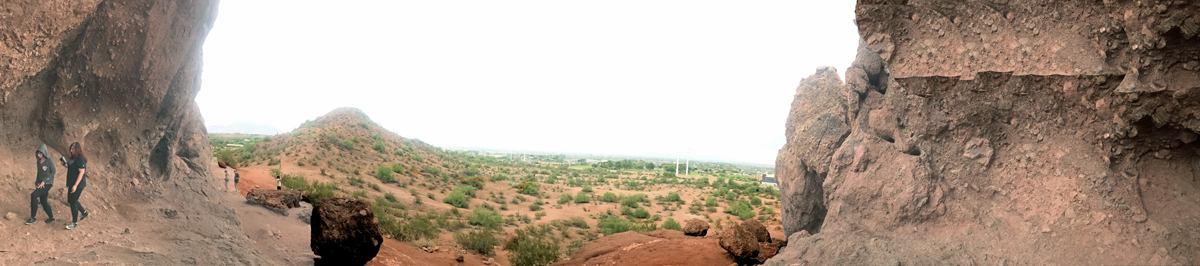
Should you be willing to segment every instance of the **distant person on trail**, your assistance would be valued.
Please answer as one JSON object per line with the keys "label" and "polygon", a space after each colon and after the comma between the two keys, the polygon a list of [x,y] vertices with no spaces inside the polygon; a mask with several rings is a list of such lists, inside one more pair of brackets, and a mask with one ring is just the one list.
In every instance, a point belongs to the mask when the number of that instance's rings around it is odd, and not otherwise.
{"label": "distant person on trail", "polygon": [[228,169],[225,169],[224,171],[225,177],[224,182],[222,188],[226,191],[230,191],[229,186],[230,179],[228,175]]}
{"label": "distant person on trail", "polygon": [[39,201],[49,218],[44,223],[50,223],[55,221],[51,207],[48,202],[48,194],[52,186],[54,177],[56,170],[52,161],[48,157],[46,144],[42,144],[36,151],[37,163],[37,173],[35,183],[36,188],[31,194],[31,211],[30,218],[26,221],[26,225],[32,224],[37,221],[36,216]]}
{"label": "distant person on trail", "polygon": [[281,177],[276,177],[277,179],[277,190],[282,190],[282,186]]}
{"label": "distant person on trail", "polygon": [[[65,158],[59,160],[67,167],[68,203],[71,209],[72,217],[72,222],[66,226],[67,231],[77,228],[77,223],[87,218],[89,214],[78,201],[83,189],[86,188],[86,178],[87,180],[86,169],[87,159],[82,150],[81,145],[77,142],[70,144],[69,152],[70,156],[69,160]],[[78,215],[82,212],[82,216]]]}
{"label": "distant person on trail", "polygon": [[234,191],[236,192],[240,191],[239,190],[237,186],[240,180],[240,175],[235,168],[234,183]]}

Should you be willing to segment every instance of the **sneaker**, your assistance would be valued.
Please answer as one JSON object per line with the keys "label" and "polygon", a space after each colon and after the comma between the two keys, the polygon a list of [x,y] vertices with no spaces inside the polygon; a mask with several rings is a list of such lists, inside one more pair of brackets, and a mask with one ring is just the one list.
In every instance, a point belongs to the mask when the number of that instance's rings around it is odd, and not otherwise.
{"label": "sneaker", "polygon": [[52,217],[49,218],[44,222],[48,224],[53,222],[57,220],[56,219]]}
{"label": "sneaker", "polygon": [[76,223],[72,223],[67,225],[66,225],[65,229],[70,230],[77,228],[77,224]]}
{"label": "sneaker", "polygon": [[28,225],[32,224],[36,222],[36,218],[31,217],[31,218],[28,219],[25,224]]}
{"label": "sneaker", "polygon": [[81,216],[78,221],[79,222],[81,222],[88,217],[90,213],[88,212],[83,212]]}

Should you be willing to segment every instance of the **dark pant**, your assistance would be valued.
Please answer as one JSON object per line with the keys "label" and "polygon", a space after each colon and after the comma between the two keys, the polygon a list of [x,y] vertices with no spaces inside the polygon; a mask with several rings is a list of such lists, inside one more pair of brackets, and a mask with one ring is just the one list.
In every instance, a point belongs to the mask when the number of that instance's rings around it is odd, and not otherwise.
{"label": "dark pant", "polygon": [[72,218],[72,222],[78,222],[78,214],[86,212],[83,208],[78,201],[80,196],[82,192],[86,186],[78,186],[74,193],[68,193],[68,203],[71,209]]}
{"label": "dark pant", "polygon": [[48,203],[48,193],[53,185],[44,185],[43,188],[35,189],[31,195],[31,213],[30,217],[35,219],[39,200],[44,210],[50,218],[53,218],[53,215],[51,207]]}

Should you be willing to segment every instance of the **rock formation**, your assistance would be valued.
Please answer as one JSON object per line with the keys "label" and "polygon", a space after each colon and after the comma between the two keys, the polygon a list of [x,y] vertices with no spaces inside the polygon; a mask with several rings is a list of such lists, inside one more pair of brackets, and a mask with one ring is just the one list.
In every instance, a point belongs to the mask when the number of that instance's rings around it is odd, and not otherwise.
{"label": "rock formation", "polygon": [[787,124],[787,144],[780,150],[777,167],[781,188],[785,231],[789,234],[789,245],[765,265],[840,265],[863,264],[906,265],[946,265],[1200,264],[1200,169],[1200,143],[1195,140],[1200,127],[1200,25],[1200,1],[1050,1],[1046,0],[974,1],[860,0],[855,14],[863,42],[843,84],[826,68],[801,82]]}
{"label": "rock formation", "polygon": [[[87,187],[83,201],[94,212],[93,225],[151,223],[140,228],[137,241],[84,246],[86,241],[62,241],[56,250],[22,254],[3,261],[6,265],[30,265],[50,257],[75,258],[72,254],[117,249],[141,249],[145,246],[161,246],[169,248],[146,252],[144,256],[115,257],[112,262],[134,264],[261,264],[256,252],[244,234],[222,235],[240,230],[234,212],[220,204],[206,178],[211,154],[202,118],[193,100],[199,89],[202,45],[217,13],[217,1],[151,1],[119,0],[49,1],[15,0],[0,5],[0,91],[0,170],[0,182],[11,185],[2,194],[7,208],[16,209],[26,201],[28,177],[34,169],[23,166],[34,160],[30,151],[45,142],[53,158],[65,152],[72,142],[80,142],[89,158]],[[18,235],[0,237],[0,244],[23,243],[22,237],[54,242],[68,236],[27,234],[24,228]],[[178,210],[178,219],[159,221],[158,209]],[[57,185],[51,198],[65,198]],[[158,239],[173,239],[161,244]]]}
{"label": "rock formation", "polygon": [[283,209],[296,208],[300,207],[301,193],[296,191],[286,190],[274,190],[252,189],[246,195],[246,200],[258,203],[270,208]]}
{"label": "rock formation", "polygon": [[311,221],[311,239],[310,246],[315,255],[321,256],[320,264],[339,265],[363,265],[376,256],[383,242],[383,238],[377,222],[369,203],[351,198],[329,198],[318,201],[314,206]]}
{"label": "rock formation", "polygon": [[772,240],[766,228],[756,220],[751,219],[732,225],[721,232],[719,239],[719,245],[740,262],[756,264],[764,262],[776,255],[778,250],[786,242]]}
{"label": "rock formation", "polygon": [[710,228],[709,224],[705,221],[701,219],[697,218],[692,218],[687,220],[683,231],[686,235],[693,236],[705,236]]}

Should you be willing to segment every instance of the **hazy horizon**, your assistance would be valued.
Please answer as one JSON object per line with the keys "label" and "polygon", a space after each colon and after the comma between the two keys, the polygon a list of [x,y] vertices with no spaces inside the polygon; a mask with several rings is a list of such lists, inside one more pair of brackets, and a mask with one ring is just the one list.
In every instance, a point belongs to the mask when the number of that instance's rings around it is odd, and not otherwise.
{"label": "hazy horizon", "polygon": [[255,126],[287,132],[338,107],[358,107],[382,126],[405,137],[420,139],[435,146],[641,156],[648,154],[677,154],[691,152],[692,157],[744,163],[774,164],[776,152],[784,143],[784,125],[797,84],[821,66],[836,66],[841,74],[854,58],[859,36],[853,22],[854,1],[799,3],[789,1],[732,3],[679,1],[652,2],[634,1],[586,2],[532,1],[510,2],[419,2],[351,1],[334,5],[313,1],[222,1],[216,22],[205,43],[202,87],[196,99],[209,129]]}

